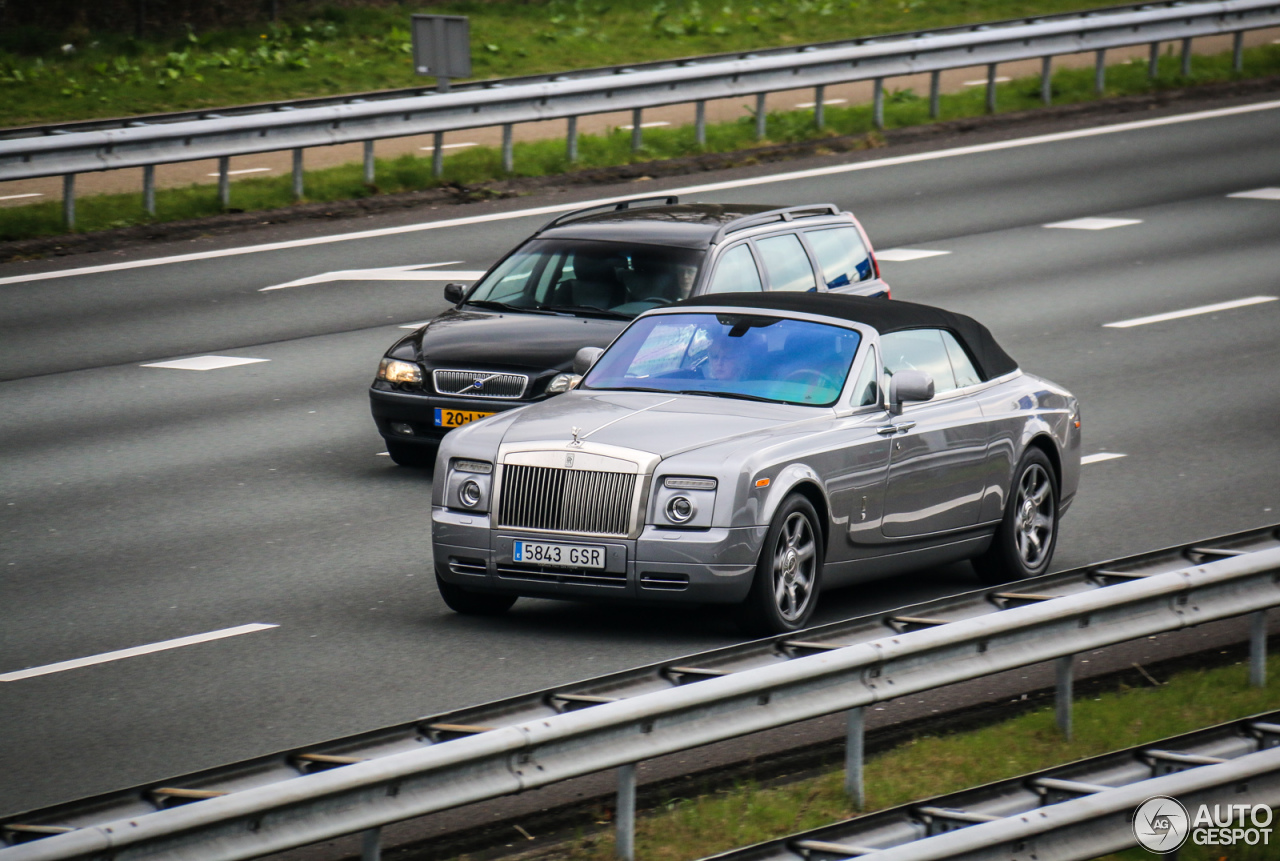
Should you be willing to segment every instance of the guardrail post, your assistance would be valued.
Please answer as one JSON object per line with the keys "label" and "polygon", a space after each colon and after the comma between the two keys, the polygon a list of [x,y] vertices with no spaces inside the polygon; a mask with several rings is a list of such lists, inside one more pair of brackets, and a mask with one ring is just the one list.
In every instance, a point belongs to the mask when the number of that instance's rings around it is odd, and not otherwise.
{"label": "guardrail post", "polygon": [[634,857],[635,808],[636,800],[636,785],[635,764],[627,764],[619,767],[617,776],[618,784],[615,819],[616,829],[616,856],[624,861],[633,861]]}
{"label": "guardrail post", "polygon": [[218,200],[221,207],[225,209],[230,206],[229,167],[229,157],[223,156],[218,158]]}
{"label": "guardrail post", "polygon": [[361,861],[381,861],[381,828],[373,828],[363,831],[361,837]]}
{"label": "guardrail post", "polygon": [[1044,56],[1041,61],[1041,97],[1044,105],[1049,106],[1052,100],[1052,85],[1051,81],[1052,73],[1052,56]]}
{"label": "guardrail post", "polygon": [[1070,740],[1072,736],[1073,673],[1074,654],[1055,659],[1056,685],[1056,723],[1066,739]]}
{"label": "guardrail post", "polygon": [[1158,75],[1160,44],[1159,42],[1151,42],[1149,50],[1149,61],[1148,78],[1155,79]]}
{"label": "guardrail post", "polygon": [[65,228],[73,231],[75,223],[75,174],[64,174],[63,179],[63,220]]}
{"label": "guardrail post", "polygon": [[937,119],[940,112],[940,70],[931,71],[930,82],[929,109],[929,116],[933,119]]}
{"label": "guardrail post", "polygon": [[1182,40],[1181,74],[1184,78],[1190,76],[1191,70],[1191,50],[1192,39],[1188,37]]}
{"label": "guardrail post", "polygon": [[432,170],[432,174],[433,178],[441,178],[443,171],[443,132],[438,131],[433,133]]}
{"label": "guardrail post", "polygon": [[1243,31],[1237,31],[1233,36],[1233,63],[1232,68],[1234,73],[1242,73],[1243,69],[1243,41],[1244,35]]}
{"label": "guardrail post", "polygon": [[514,169],[513,144],[513,124],[508,123],[503,125],[502,150],[502,161],[504,173],[512,173]]}
{"label": "guardrail post", "polygon": [[699,146],[706,146],[706,104],[705,100],[698,100],[695,104],[695,133],[696,141]]}
{"label": "guardrail post", "polygon": [[363,142],[363,167],[364,183],[370,186],[374,184],[375,180],[374,140],[367,140]]}
{"label": "guardrail post", "polygon": [[304,192],[303,169],[303,148],[295,148],[292,152],[292,188],[294,200],[300,202],[303,198]]}
{"label": "guardrail post", "polygon": [[993,115],[996,111],[996,80],[997,64],[991,62],[987,67],[986,102],[986,112]]}
{"label": "guardrail post", "polygon": [[1251,614],[1250,661],[1250,682],[1252,686],[1261,688],[1266,686],[1267,630],[1267,615],[1265,611],[1257,611]]}
{"label": "guardrail post", "polygon": [[873,97],[873,123],[876,129],[884,129],[884,105],[883,78],[874,78]]}
{"label": "guardrail post", "polygon": [[577,162],[578,158],[578,147],[577,116],[571,116],[567,118],[567,133],[566,137],[567,153],[567,159],[570,164]]}
{"label": "guardrail post", "polygon": [[815,87],[815,101],[814,105],[815,121],[815,128],[822,129],[824,125],[824,111],[825,89],[825,85],[819,85]]}
{"label": "guardrail post", "polygon": [[845,790],[856,810],[862,810],[865,806],[865,793],[863,777],[865,726],[864,707],[856,707],[847,712],[845,779]]}
{"label": "guardrail post", "polygon": [[642,117],[643,111],[640,107],[632,110],[632,122],[631,151],[634,153],[639,151],[642,146]]}
{"label": "guardrail post", "polygon": [[1098,49],[1095,55],[1095,92],[1099,95],[1103,95],[1105,88],[1105,80],[1106,68],[1105,63],[1106,49]]}
{"label": "guardrail post", "polygon": [[756,140],[760,140],[766,137],[766,93],[757,93],[756,98],[755,121],[755,136]]}
{"label": "guardrail post", "polygon": [[143,206],[146,213],[153,216],[156,214],[155,189],[155,165],[145,165],[143,168]]}

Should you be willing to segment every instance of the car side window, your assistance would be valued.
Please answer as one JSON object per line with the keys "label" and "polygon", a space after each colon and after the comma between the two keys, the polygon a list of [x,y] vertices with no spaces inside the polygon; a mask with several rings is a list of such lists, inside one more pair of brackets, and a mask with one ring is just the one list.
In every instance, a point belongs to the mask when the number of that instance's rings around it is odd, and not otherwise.
{"label": "car side window", "polygon": [[761,254],[764,264],[769,276],[771,290],[800,292],[816,290],[817,284],[809,258],[799,238],[794,233],[756,240],[756,245]]}
{"label": "car side window", "polygon": [[763,290],[761,278],[749,246],[745,242],[728,250],[720,259],[706,293],[745,292],[759,292]]}
{"label": "car side window", "polygon": [[982,382],[981,377],[967,354],[953,335],[949,332],[942,330],[941,335],[949,357],[958,387],[962,388]]}
{"label": "car side window", "polygon": [[827,289],[835,289],[872,278],[874,273],[873,265],[858,230],[852,226],[808,231],[805,235],[822,269]]}
{"label": "car side window", "polygon": [[851,404],[856,407],[867,406],[873,406],[879,403],[879,387],[878,383],[879,371],[879,362],[874,347],[869,347],[869,352],[860,370],[854,389]]}
{"label": "car side window", "polygon": [[891,333],[881,336],[881,343],[885,375],[890,377],[899,370],[911,369],[923,371],[931,375],[934,381],[935,393],[942,393],[957,388],[950,358],[942,337],[944,333],[937,329],[917,329]]}

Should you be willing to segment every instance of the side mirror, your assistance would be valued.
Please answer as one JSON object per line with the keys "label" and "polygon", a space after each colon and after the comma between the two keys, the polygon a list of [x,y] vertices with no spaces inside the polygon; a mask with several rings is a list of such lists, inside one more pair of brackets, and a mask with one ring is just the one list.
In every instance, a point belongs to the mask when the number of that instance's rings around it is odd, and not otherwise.
{"label": "side mirror", "polygon": [[935,392],[934,380],[930,374],[917,370],[900,370],[891,377],[889,392],[889,411],[894,415],[900,415],[905,401],[927,401],[933,399]]}
{"label": "side mirror", "polygon": [[575,355],[573,363],[573,373],[580,376],[585,375],[598,358],[603,354],[604,350],[599,347],[588,346],[579,349]]}
{"label": "side mirror", "polygon": [[444,298],[449,302],[455,305],[461,302],[465,294],[466,286],[459,283],[447,283],[444,288]]}

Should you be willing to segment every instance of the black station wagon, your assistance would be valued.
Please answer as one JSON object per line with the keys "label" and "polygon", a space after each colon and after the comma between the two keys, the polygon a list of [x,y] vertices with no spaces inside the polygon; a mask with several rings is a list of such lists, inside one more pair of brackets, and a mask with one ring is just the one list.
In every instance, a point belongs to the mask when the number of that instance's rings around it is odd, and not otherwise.
{"label": "black station wagon", "polygon": [[438,442],[450,428],[566,391],[577,379],[571,372],[575,353],[584,346],[606,347],[632,318],[647,310],[699,295],[767,291],[836,292],[888,298],[891,288],[883,281],[866,233],[852,214],[827,203],[780,208],[746,204],[680,204],[675,196],[631,200],[567,213],[554,219],[492,267],[470,291],[458,283],[445,286],[445,297],[456,306],[393,345],[383,358],[370,392],[372,413],[392,460],[401,465],[431,465]]}

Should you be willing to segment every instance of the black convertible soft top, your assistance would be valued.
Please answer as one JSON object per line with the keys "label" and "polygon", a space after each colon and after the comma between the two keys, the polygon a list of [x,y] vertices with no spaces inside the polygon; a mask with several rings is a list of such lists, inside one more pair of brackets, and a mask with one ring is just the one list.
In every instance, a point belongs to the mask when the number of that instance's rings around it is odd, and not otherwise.
{"label": "black convertible soft top", "polygon": [[823,315],[866,325],[883,334],[921,328],[947,329],[965,346],[985,379],[991,379],[1015,371],[1019,365],[999,345],[986,327],[972,318],[932,306],[903,301],[835,293],[799,292],[704,294],[681,302],[676,307],[717,306],[780,312]]}

